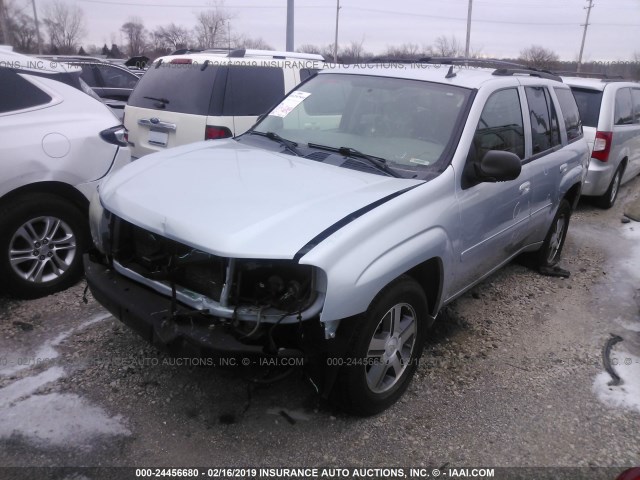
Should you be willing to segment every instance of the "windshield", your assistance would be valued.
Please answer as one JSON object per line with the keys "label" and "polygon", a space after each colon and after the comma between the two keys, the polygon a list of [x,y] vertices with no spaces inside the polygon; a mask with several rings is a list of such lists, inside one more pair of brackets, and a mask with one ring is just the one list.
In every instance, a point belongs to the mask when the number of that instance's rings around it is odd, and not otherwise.
{"label": "windshield", "polygon": [[[381,159],[401,177],[415,177],[438,164],[442,165],[453,141],[471,91],[458,87],[421,81],[383,77],[331,73],[318,75],[299,87],[270,112],[267,117],[254,128],[256,132],[276,134],[280,137],[297,143],[300,148],[314,150],[314,146],[325,146],[345,152],[345,148]],[[303,150],[306,156],[312,152]]]}

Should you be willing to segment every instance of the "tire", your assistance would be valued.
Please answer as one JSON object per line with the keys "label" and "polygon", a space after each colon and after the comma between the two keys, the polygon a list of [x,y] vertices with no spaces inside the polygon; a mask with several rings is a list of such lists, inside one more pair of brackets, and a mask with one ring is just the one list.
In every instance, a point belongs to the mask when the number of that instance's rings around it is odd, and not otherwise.
{"label": "tire", "polygon": [[89,237],[87,216],[74,205],[58,196],[47,194],[33,194],[14,199],[0,210],[0,283],[12,295],[22,298],[37,298],[65,289],[77,282],[83,273],[82,262],[82,255],[89,246]]}
{"label": "tire", "polygon": [[567,200],[563,199],[560,203],[558,209],[542,246],[536,254],[535,264],[539,267],[553,267],[559,262],[566,237],[572,212],[571,206]]}
{"label": "tire", "polygon": [[426,297],[421,287],[411,277],[403,276],[386,287],[374,300],[356,328],[348,352],[349,357],[339,372],[334,392],[334,398],[343,409],[352,414],[363,416],[368,416],[381,412],[397,401],[407,388],[413,376],[423,349],[428,309]]}
{"label": "tire", "polygon": [[606,192],[601,196],[595,197],[594,201],[597,206],[603,209],[610,209],[615,203],[619,191],[624,169],[622,163],[615,172],[610,184]]}

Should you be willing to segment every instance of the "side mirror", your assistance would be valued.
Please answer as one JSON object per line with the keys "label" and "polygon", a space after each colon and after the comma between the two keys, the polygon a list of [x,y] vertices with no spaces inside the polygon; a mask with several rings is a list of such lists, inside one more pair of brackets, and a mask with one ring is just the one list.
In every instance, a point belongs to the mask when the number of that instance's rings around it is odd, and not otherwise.
{"label": "side mirror", "polygon": [[475,164],[475,171],[478,182],[502,182],[516,179],[520,175],[521,169],[521,160],[516,154],[509,152],[497,150],[489,150],[479,162]]}

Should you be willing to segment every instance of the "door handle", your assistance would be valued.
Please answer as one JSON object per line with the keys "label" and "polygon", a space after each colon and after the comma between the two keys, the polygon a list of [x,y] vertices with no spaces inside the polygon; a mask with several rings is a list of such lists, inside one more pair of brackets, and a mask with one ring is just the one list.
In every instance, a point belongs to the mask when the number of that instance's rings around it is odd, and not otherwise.
{"label": "door handle", "polygon": [[565,163],[560,166],[560,173],[563,174],[568,170],[568,165]]}
{"label": "door handle", "polygon": [[519,190],[521,195],[525,195],[529,193],[530,191],[530,182],[528,181],[519,186]]}

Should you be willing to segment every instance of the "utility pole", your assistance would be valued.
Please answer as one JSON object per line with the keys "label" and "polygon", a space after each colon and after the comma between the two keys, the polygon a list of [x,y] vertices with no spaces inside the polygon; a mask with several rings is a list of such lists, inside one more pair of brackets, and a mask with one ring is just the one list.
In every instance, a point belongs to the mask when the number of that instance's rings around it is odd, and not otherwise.
{"label": "utility pole", "polygon": [[472,7],[472,0],[469,0],[468,5],[467,29],[466,34],[466,36],[465,58],[469,58],[470,54],[470,33],[471,29]]}
{"label": "utility pole", "polygon": [[41,56],[42,52],[42,42],[40,32],[36,6],[35,0],[32,0],[33,11],[34,15],[34,22],[37,36],[38,48],[38,52]]}
{"label": "utility pole", "polygon": [[587,10],[586,20],[584,26],[583,34],[582,39],[578,62],[577,67],[577,72],[580,73],[585,42],[587,30],[589,23],[590,12],[593,7],[593,0],[588,0],[588,6],[583,8]]}
{"label": "utility pole", "polygon": [[286,38],[286,50],[291,52],[294,51],[294,0],[287,0],[287,15]]}
{"label": "utility pole", "polygon": [[7,14],[3,0],[0,0],[0,28],[2,28],[3,36],[3,43],[7,45],[12,45],[11,33],[9,29]]}
{"label": "utility pole", "polygon": [[335,35],[334,48],[334,63],[337,63],[338,53],[338,34],[339,16],[340,4],[339,0],[337,0],[336,19]]}

